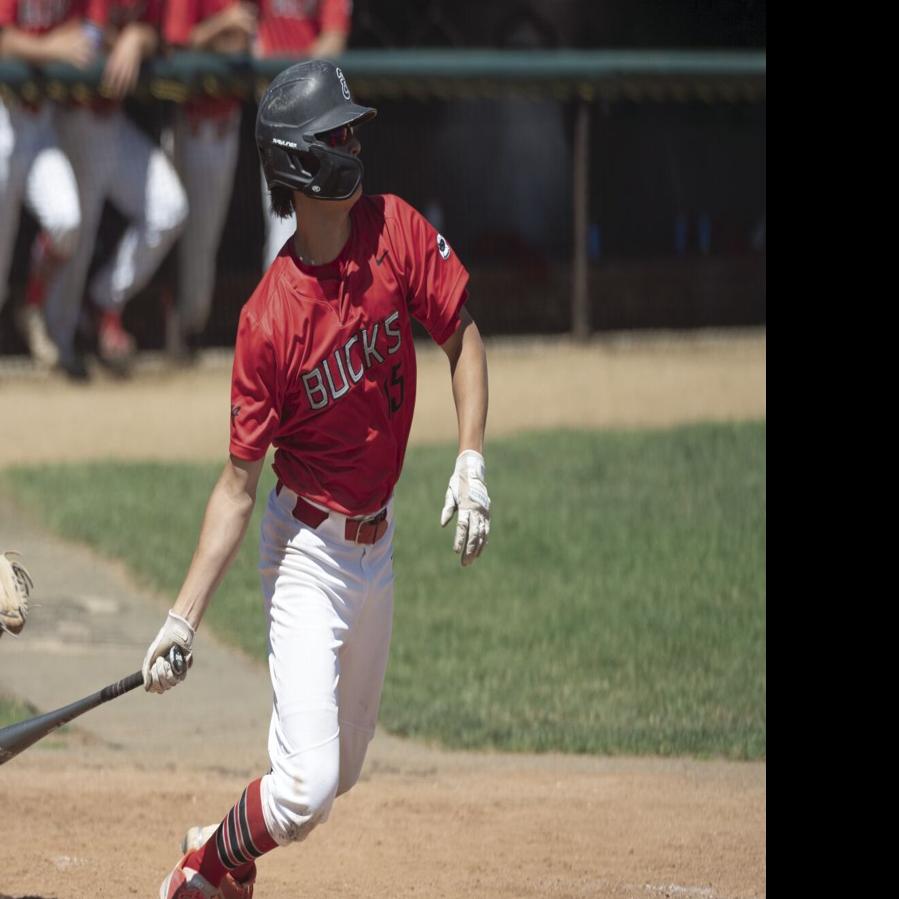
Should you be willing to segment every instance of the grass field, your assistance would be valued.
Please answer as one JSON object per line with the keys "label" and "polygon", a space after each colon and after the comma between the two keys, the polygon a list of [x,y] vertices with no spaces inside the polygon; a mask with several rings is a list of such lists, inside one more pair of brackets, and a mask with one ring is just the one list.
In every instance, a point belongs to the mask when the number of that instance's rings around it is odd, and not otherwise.
{"label": "grass field", "polygon": [[[765,424],[691,426],[667,431],[622,433],[553,432],[490,443],[487,480],[494,505],[490,546],[475,566],[463,571],[450,550],[451,534],[436,525],[454,455],[452,446],[411,450],[397,495],[398,522],[395,559],[397,582],[395,633],[380,722],[389,730],[460,747],[601,753],[722,755],[733,758],[763,758],[766,751],[765,619],[766,433]],[[192,554],[206,498],[218,474],[217,465],[99,464],[19,469],[2,475],[0,487],[29,509],[44,510],[48,526],[122,560],[155,589],[175,595]],[[206,619],[224,637],[259,657],[265,652],[264,624],[249,629],[244,622],[259,608],[255,524]]]}
{"label": "grass field", "polygon": [[13,699],[0,695],[0,727],[23,720],[37,713],[31,706]]}

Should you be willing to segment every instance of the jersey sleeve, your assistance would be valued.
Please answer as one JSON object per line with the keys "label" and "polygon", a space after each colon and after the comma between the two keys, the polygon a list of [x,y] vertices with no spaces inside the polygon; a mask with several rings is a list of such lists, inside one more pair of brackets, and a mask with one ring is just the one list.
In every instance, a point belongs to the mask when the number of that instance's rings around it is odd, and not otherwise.
{"label": "jersey sleeve", "polygon": [[272,443],[280,421],[281,393],[277,381],[277,367],[272,337],[245,308],[241,315],[236,339],[231,388],[231,408],[230,453],[240,459],[253,462],[263,457]]}
{"label": "jersey sleeve", "polygon": [[8,26],[13,26],[17,24],[17,0],[0,0],[0,28]]}
{"label": "jersey sleeve", "polygon": [[352,8],[352,0],[324,0],[320,13],[320,31],[337,31],[347,35],[350,31]]}
{"label": "jersey sleeve", "polygon": [[467,298],[468,273],[447,241],[420,213],[404,202],[397,200],[397,219],[401,224],[402,238],[405,244],[405,254],[408,283],[408,300],[410,313],[422,324],[437,344],[442,345],[458,328],[460,311]]}

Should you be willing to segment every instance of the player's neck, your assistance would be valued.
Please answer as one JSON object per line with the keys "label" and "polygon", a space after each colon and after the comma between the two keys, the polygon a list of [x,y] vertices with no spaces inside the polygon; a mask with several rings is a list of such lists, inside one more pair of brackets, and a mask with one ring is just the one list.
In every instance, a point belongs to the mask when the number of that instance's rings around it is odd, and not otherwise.
{"label": "player's neck", "polygon": [[307,204],[295,204],[297,228],[293,238],[295,251],[300,260],[308,265],[326,265],[338,257],[353,231],[350,213],[352,206],[341,202],[332,203],[327,201],[314,200]]}

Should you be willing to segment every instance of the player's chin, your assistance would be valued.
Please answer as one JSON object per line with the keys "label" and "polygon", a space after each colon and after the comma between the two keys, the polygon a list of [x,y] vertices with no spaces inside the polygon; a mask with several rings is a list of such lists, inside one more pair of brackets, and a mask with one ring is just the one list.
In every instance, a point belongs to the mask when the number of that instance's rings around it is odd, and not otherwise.
{"label": "player's chin", "polygon": [[349,197],[341,199],[334,199],[327,201],[334,206],[347,208],[351,208],[360,198],[363,192],[361,181],[360,183]]}

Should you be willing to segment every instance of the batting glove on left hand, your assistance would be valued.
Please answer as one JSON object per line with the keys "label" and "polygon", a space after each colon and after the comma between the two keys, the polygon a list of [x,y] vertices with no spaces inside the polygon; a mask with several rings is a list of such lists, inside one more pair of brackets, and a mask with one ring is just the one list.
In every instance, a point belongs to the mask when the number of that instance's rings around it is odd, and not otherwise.
{"label": "batting glove on left hand", "polygon": [[461,565],[470,565],[481,553],[487,542],[490,528],[490,501],[485,482],[485,461],[481,454],[473,450],[465,450],[457,458],[454,471],[450,479],[440,520],[441,526],[445,526],[452,518],[454,513],[459,511],[453,548],[455,553],[461,553]]}
{"label": "batting glove on left hand", "polygon": [[[191,649],[195,631],[188,621],[170,610],[165,623],[148,649],[142,667],[144,687],[148,692],[162,693],[183,681],[192,662]],[[184,665],[180,674],[175,671],[169,659],[170,650],[175,646],[179,647],[183,655]]]}

